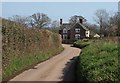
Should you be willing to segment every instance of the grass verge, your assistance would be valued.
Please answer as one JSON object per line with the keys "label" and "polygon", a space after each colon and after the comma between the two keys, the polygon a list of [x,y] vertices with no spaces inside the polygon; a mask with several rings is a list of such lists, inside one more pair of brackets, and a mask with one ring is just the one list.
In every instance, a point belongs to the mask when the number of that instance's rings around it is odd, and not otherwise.
{"label": "grass verge", "polygon": [[79,57],[78,65],[77,70],[77,80],[78,82],[82,81],[95,82],[118,82],[120,81],[118,77],[119,76],[118,57],[118,50],[119,48],[120,49],[119,47],[118,49],[118,44],[117,43],[109,42],[102,41],[99,41],[95,42],[91,42],[87,47],[83,48],[81,53]]}
{"label": "grass verge", "polygon": [[34,54],[30,54],[26,56],[22,56],[18,58],[17,56],[13,58],[12,59],[10,63],[4,70],[3,76],[3,80],[5,80],[10,79],[10,78],[15,76],[19,71],[23,71],[27,68],[28,70],[29,66],[33,66],[36,65],[36,64],[46,60],[52,57],[57,54],[58,54],[64,50],[64,49],[62,46],[61,48],[55,49],[51,51],[41,52]]}

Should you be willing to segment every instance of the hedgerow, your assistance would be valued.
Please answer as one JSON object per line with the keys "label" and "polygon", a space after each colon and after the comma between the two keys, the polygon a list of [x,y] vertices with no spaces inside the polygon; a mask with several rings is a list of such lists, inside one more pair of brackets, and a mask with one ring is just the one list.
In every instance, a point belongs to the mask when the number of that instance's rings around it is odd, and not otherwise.
{"label": "hedgerow", "polygon": [[20,71],[28,66],[32,65],[47,59],[51,57],[56,54],[60,53],[63,49],[61,45],[60,38],[58,34],[45,29],[43,29],[29,28],[24,25],[22,25],[19,23],[18,23],[11,21],[3,19],[2,20],[2,55],[3,73],[3,78],[4,80],[14,74]]}

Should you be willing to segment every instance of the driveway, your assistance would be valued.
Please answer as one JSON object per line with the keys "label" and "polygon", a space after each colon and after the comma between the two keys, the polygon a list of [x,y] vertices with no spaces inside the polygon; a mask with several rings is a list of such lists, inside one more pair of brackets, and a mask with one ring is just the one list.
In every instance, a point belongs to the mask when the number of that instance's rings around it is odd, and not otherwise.
{"label": "driveway", "polygon": [[34,66],[34,68],[27,70],[22,73],[18,75],[9,81],[64,81],[62,80],[72,81],[74,78],[74,76],[72,75],[74,71],[74,67],[76,58],[77,57],[79,56],[80,50],[79,48],[71,47],[71,45],[63,44],[64,49],[65,48],[63,52],[51,58],[50,59],[43,62]]}

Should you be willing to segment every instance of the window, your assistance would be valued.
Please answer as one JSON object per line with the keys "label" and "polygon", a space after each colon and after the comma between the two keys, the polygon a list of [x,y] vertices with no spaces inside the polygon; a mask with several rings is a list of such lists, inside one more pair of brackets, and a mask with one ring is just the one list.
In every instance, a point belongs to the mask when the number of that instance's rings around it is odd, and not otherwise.
{"label": "window", "polygon": [[63,35],[63,40],[66,40],[67,39],[67,35]]}
{"label": "window", "polygon": [[63,32],[63,33],[67,33],[67,31],[64,27]]}
{"label": "window", "polygon": [[80,29],[78,28],[76,28],[75,31],[76,33],[80,33]]}
{"label": "window", "polygon": [[75,39],[78,39],[76,40],[80,39],[80,34],[75,34]]}
{"label": "window", "polygon": [[86,37],[89,37],[90,33],[89,31],[84,32],[86,33]]}

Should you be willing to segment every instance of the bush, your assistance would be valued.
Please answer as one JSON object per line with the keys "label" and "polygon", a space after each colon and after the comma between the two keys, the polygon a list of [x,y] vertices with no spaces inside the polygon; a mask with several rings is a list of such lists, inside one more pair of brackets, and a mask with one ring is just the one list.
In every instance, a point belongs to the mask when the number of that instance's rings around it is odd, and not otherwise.
{"label": "bush", "polygon": [[118,77],[119,74],[118,69],[119,71],[118,64],[118,49],[119,49],[117,44],[116,44],[112,42],[102,42],[104,41],[100,42],[92,43],[90,45],[82,49],[82,52],[79,57],[77,72],[77,80],[80,81],[98,82],[114,82],[112,81],[117,82],[115,81],[119,82],[120,81]]}
{"label": "bush", "polygon": [[80,48],[83,48],[90,44],[90,41],[87,39],[82,39],[84,40],[79,40],[73,43],[73,46]]}

